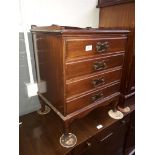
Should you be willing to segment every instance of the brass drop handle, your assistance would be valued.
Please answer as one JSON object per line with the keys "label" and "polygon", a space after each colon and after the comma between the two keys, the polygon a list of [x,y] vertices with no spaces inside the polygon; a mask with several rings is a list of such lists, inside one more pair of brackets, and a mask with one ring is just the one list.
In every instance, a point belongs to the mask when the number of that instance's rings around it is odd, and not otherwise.
{"label": "brass drop handle", "polygon": [[94,63],[93,66],[95,71],[99,71],[107,68],[107,63],[106,65],[105,61],[98,61]]}
{"label": "brass drop handle", "polygon": [[100,85],[104,83],[105,83],[104,78],[102,76],[101,78],[95,79],[92,81],[93,86],[95,87]]}
{"label": "brass drop handle", "polygon": [[103,93],[101,92],[98,93],[93,96],[92,97],[92,101],[94,102],[102,98],[103,97]]}
{"label": "brass drop handle", "polygon": [[96,47],[96,49],[97,53],[101,53],[106,52],[109,46],[109,42],[105,41],[106,42],[97,42]]}

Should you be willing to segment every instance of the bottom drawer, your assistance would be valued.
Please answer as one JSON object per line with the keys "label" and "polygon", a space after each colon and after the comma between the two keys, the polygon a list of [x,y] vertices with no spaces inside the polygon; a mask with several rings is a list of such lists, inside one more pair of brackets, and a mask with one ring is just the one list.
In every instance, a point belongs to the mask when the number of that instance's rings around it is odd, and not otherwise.
{"label": "bottom drawer", "polygon": [[91,92],[87,94],[82,95],[78,97],[75,97],[67,101],[67,114],[69,114],[78,110],[92,104],[98,103],[98,104],[102,103],[105,98],[106,97],[107,97],[115,93],[119,92],[119,89],[120,83],[116,83],[111,85],[110,85],[103,88],[101,88],[96,91]]}

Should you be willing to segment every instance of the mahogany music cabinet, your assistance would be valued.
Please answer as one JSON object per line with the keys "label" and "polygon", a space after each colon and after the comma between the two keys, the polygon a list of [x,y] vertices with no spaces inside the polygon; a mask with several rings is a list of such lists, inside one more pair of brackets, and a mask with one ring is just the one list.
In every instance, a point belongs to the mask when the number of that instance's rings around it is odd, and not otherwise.
{"label": "mahogany music cabinet", "polygon": [[93,110],[99,107],[114,103],[115,106],[118,102],[120,93],[120,84],[125,53],[127,48],[128,35],[129,31],[128,30],[102,29],[84,28],[61,26],[54,25],[42,27],[32,26],[31,30],[32,34],[35,54],[36,60],[36,64],[37,72],[39,72],[39,79],[46,82],[46,92],[38,92],[39,99],[42,104],[42,109],[44,109],[44,104],[49,105],[54,112],[56,112],[61,119],[63,123],[64,127],[64,135],[62,135],[60,143],[66,147],[71,147],[73,142],[68,140],[68,138],[73,138],[75,142],[76,140],[75,136],[69,132],[69,125],[76,119],[81,118],[86,115]]}

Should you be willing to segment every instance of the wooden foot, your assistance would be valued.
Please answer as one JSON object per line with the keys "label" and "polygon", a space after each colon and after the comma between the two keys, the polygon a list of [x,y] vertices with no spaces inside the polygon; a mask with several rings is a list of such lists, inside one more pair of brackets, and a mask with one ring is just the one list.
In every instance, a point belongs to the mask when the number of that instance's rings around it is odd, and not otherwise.
{"label": "wooden foot", "polygon": [[119,106],[118,107],[118,108],[121,112],[126,113],[130,112],[130,107],[126,106],[128,107],[123,107],[123,108]]}
{"label": "wooden foot", "polygon": [[114,112],[118,111],[117,110],[118,101],[117,100],[113,100],[111,103],[112,105],[112,109],[110,109]]}
{"label": "wooden foot", "polygon": [[41,98],[39,96],[39,102],[40,100],[41,108],[36,112],[40,115],[44,115],[49,113],[51,109],[46,105],[45,104]]}
{"label": "wooden foot", "polygon": [[118,104],[118,100],[113,100],[112,103],[112,109],[108,111],[108,114],[111,118],[116,119],[122,119],[124,115],[122,115],[124,114],[117,109]]}
{"label": "wooden foot", "polygon": [[76,146],[77,141],[77,137],[73,134],[69,132],[70,128],[69,130],[70,125],[70,121],[68,120],[67,120],[63,122],[63,127],[64,131],[63,129],[64,132],[60,138],[60,144],[64,147],[69,148],[74,146],[75,144]]}

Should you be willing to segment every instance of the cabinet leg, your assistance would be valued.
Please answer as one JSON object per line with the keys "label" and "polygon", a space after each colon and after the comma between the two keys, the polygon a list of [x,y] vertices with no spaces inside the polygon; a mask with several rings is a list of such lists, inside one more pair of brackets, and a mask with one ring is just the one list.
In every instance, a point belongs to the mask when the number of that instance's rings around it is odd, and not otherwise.
{"label": "cabinet leg", "polygon": [[113,108],[112,109],[108,111],[109,116],[114,119],[122,119],[124,117],[123,113],[118,110],[117,109],[118,101],[115,100],[111,102],[113,102],[112,105],[113,103]]}
{"label": "cabinet leg", "polygon": [[41,108],[36,112],[40,115],[44,115],[49,113],[50,112],[50,108],[46,105],[40,97],[39,98],[39,102],[40,100]]}
{"label": "cabinet leg", "polygon": [[77,137],[73,134],[69,132],[69,127],[70,125],[68,121],[64,121],[63,123],[64,131],[63,129],[64,132],[60,138],[60,144],[64,147],[69,148],[74,146],[77,142]]}
{"label": "cabinet leg", "polygon": [[126,113],[130,112],[130,107],[129,106],[125,104],[125,99],[123,95],[120,99],[120,103],[117,108],[118,108],[118,110],[124,113]]}
{"label": "cabinet leg", "polygon": [[128,107],[122,107],[118,106],[118,108],[121,112],[126,113],[130,112],[130,107],[126,106]]}

